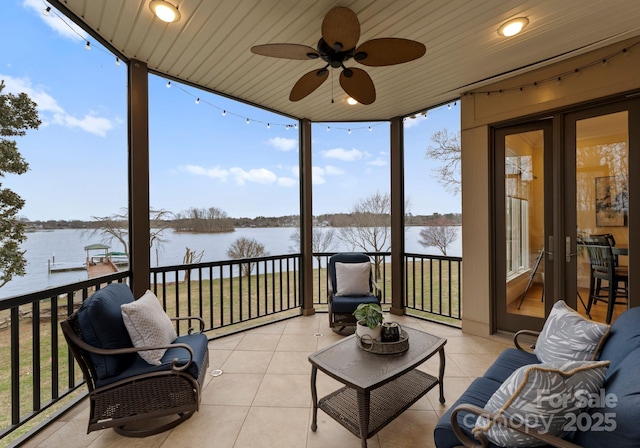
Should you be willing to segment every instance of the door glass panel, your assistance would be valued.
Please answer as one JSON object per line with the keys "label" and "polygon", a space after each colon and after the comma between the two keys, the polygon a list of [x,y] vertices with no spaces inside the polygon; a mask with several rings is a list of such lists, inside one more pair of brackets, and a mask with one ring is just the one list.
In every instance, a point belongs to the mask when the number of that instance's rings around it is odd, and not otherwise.
{"label": "door glass panel", "polygon": [[[619,305],[612,306],[612,319],[626,309],[626,288],[628,277],[628,208],[629,204],[628,183],[628,113],[625,111],[576,121],[576,213],[578,249],[577,280],[578,297],[583,303],[578,303],[578,310],[590,309],[590,314],[593,319],[602,322],[607,321],[608,299],[612,296]],[[614,286],[611,290],[607,280],[603,279],[599,269],[593,269],[591,260],[595,260],[594,251],[584,244],[606,242],[613,246],[611,252],[614,265]],[[606,238],[592,238],[598,234]],[[603,300],[596,299],[604,296]]]}
{"label": "door glass panel", "polygon": [[508,313],[526,315],[536,317],[544,317],[544,212],[544,134],[542,130],[518,133],[505,136],[505,180],[506,276],[505,280],[506,294],[506,308]]}

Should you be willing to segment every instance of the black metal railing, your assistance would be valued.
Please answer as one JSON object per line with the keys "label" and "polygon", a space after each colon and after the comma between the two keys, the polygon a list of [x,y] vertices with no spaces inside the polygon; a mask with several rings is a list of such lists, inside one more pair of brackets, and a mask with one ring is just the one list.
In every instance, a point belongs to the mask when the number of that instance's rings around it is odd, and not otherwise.
{"label": "black metal railing", "polygon": [[[404,260],[405,266],[405,275],[404,282],[406,295],[404,305],[408,314],[416,317],[432,319],[455,326],[460,326],[461,314],[461,279],[462,257],[457,257],[417,254],[405,254]],[[391,263],[391,254],[387,252],[367,252],[374,264],[375,281],[381,289],[382,296],[381,301],[383,305],[391,305],[391,290],[392,286]],[[327,268],[329,259],[333,253],[314,253],[314,306],[318,309],[325,309],[327,304],[329,284]]]}
{"label": "black metal railing", "polygon": [[[130,282],[130,271],[122,272],[25,295],[0,300],[0,429],[0,436],[19,440],[45,424],[86,396],[81,373],[76,367],[62,335],[59,323],[74,311],[91,293],[111,282]],[[150,289],[157,295],[168,314],[172,316],[196,315],[204,319],[206,332],[212,337],[302,314],[299,253],[286,255],[151,268]],[[405,254],[406,313],[418,317],[435,319],[459,326],[461,315],[461,258],[411,254]],[[326,310],[328,289],[327,264],[332,253],[315,253],[314,257],[313,282],[313,306],[320,311]],[[391,305],[391,253],[368,253],[374,262],[375,281],[381,289],[383,305]]]}
{"label": "black metal railing", "polygon": [[129,281],[129,272],[115,274],[40,291],[35,293],[7,298],[0,301],[0,401],[0,440],[15,431],[17,439],[27,426],[37,427],[40,423],[38,417],[47,411],[47,419],[72,405],[87,392],[73,394],[84,382],[80,371],[76,367],[62,334],[59,323],[79,307],[88,296],[108,283]]}
{"label": "black metal railing", "polygon": [[168,314],[174,316],[197,315],[205,321],[205,331],[212,334],[244,328],[248,325],[271,321],[275,316],[290,317],[301,313],[299,270],[299,254],[272,256],[162,267],[151,268],[151,289],[161,301]]}
{"label": "black metal railing", "polygon": [[405,253],[405,305],[408,314],[420,317],[436,317],[439,321],[459,326],[461,318],[462,290],[462,257],[457,257]]}

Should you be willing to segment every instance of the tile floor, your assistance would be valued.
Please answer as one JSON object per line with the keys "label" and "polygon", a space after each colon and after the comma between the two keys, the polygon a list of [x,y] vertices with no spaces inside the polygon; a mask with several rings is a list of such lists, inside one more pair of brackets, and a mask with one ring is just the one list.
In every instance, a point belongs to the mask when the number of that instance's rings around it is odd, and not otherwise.
{"label": "tile floor", "polygon": [[[329,329],[327,314],[319,313],[313,316],[299,317],[209,342],[210,370],[222,369],[224,373],[216,378],[208,374],[199,412],[182,424],[170,431],[143,439],[123,438],[110,429],[86,434],[88,406],[80,406],[48,427],[45,431],[24,445],[28,447],[100,448],[105,447],[138,447],[185,448],[205,446],[219,448],[359,448],[361,441],[319,409],[318,414],[318,428],[316,432],[311,431],[312,406],[310,390],[311,366],[307,358],[309,354],[342,338]],[[482,375],[498,354],[512,342],[499,337],[485,338],[467,335],[457,329],[404,316],[392,316],[403,325],[447,337],[444,387],[447,404],[440,405],[436,387],[396,419],[368,440],[368,448],[413,447],[433,447],[433,429],[438,419],[476,377]],[[342,386],[339,383],[319,371],[317,381],[319,398]],[[439,361],[437,355],[419,368],[437,376]]]}

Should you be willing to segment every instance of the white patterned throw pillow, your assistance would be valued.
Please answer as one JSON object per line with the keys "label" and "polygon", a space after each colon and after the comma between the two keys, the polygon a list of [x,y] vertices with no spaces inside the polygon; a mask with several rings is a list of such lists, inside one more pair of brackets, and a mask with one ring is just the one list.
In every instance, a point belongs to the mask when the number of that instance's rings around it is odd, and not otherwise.
{"label": "white patterned throw pillow", "polygon": [[608,325],[588,320],[566,305],[564,301],[560,300],[555,303],[536,342],[534,352],[538,359],[543,363],[555,361],[576,360],[594,360],[608,334],[610,326]]}
{"label": "white patterned throw pillow", "polygon": [[[135,348],[155,346],[161,346],[171,344],[177,337],[175,329],[171,321],[161,306],[157,297],[148,289],[145,294],[139,299],[121,306],[123,320]],[[152,365],[160,365],[162,357],[167,349],[139,351],[138,354],[148,363]]]}
{"label": "white patterned throw pillow", "polygon": [[[510,422],[520,427],[527,427],[562,438],[568,434],[567,424],[571,422],[571,414],[577,417],[583,412],[588,412],[584,408],[592,394],[597,394],[603,386],[606,372],[610,361],[565,361],[545,364],[526,365],[513,372],[487,402],[484,409],[504,417]],[[496,445],[506,447],[532,447],[546,444],[531,436],[508,428],[479,415],[472,431],[475,433],[479,431],[484,432],[488,439]]]}

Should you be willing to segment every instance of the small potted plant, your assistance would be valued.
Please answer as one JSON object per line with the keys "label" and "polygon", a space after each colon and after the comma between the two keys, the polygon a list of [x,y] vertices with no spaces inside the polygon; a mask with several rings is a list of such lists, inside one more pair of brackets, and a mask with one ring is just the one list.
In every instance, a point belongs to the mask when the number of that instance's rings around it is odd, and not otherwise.
{"label": "small potted plant", "polygon": [[383,313],[380,305],[376,303],[361,303],[353,313],[357,321],[356,329],[356,333],[361,339],[364,335],[368,335],[373,340],[378,340],[381,335],[381,325],[383,321]]}

